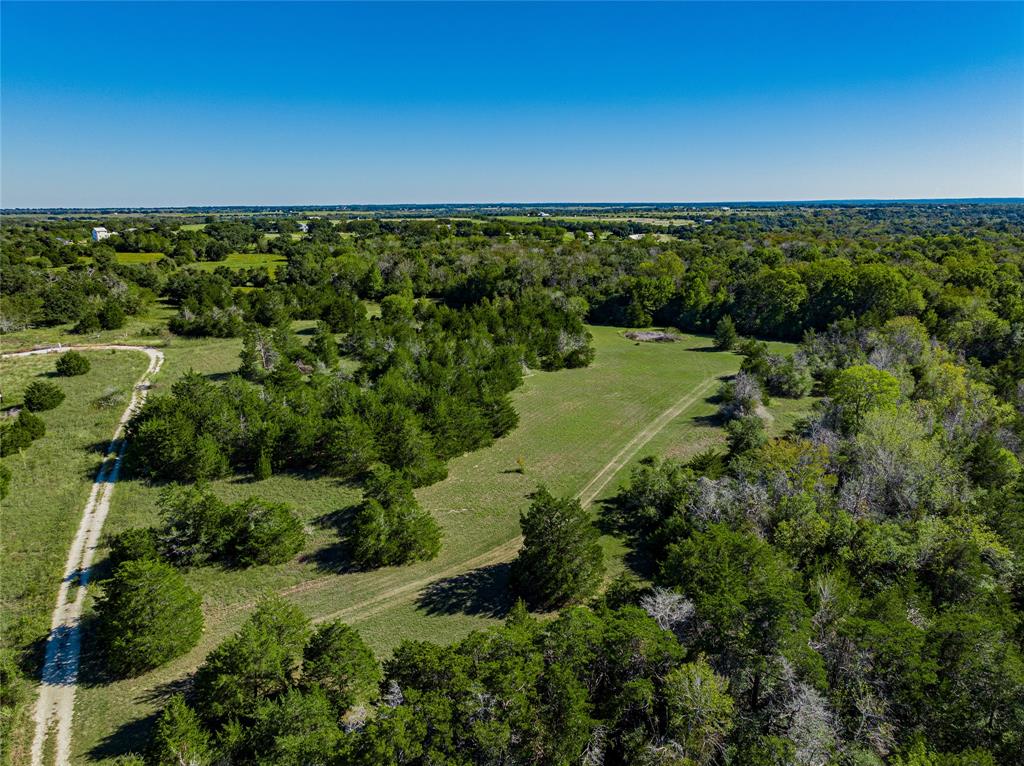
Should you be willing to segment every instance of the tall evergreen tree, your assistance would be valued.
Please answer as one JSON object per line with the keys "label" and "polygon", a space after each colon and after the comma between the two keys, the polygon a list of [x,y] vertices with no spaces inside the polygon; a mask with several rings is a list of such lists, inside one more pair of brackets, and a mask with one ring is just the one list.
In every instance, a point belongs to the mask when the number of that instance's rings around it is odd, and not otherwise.
{"label": "tall evergreen tree", "polygon": [[593,593],[599,584],[604,571],[603,556],[598,540],[599,534],[587,513],[576,498],[556,498],[542,485],[537,491],[527,513],[521,515],[520,522],[524,538],[523,546],[512,568],[512,582],[514,590],[534,609],[552,609],[577,601]]}

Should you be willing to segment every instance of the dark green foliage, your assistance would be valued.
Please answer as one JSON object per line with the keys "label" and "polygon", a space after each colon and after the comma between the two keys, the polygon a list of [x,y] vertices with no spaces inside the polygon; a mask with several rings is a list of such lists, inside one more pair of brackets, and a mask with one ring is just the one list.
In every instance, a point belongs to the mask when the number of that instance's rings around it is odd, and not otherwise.
{"label": "dark green foliage", "polygon": [[45,423],[41,417],[30,412],[27,408],[21,410],[17,418],[0,426],[0,457],[8,456],[28,447],[34,440],[42,437],[46,431]]}
{"label": "dark green foliage", "polygon": [[413,494],[409,481],[384,466],[377,466],[367,481],[364,500],[357,510],[353,520],[349,539],[354,562],[359,566],[368,568],[406,564],[414,561],[433,559],[440,549],[441,539],[440,528],[430,514],[421,509]]}
{"label": "dark green foliage", "polygon": [[108,299],[101,307],[97,315],[98,320],[102,329],[107,330],[119,329],[125,325],[127,317],[126,313],[120,301],[113,299]]}
{"label": "dark green foliage", "polygon": [[[807,636],[809,615],[802,599],[799,580],[786,561],[767,544],[748,534],[734,531],[723,525],[714,524],[705,532],[696,532],[688,539],[670,547],[661,571],[661,581],[679,589],[694,602],[697,613],[716,628],[699,641],[702,648],[720,659],[721,667],[736,673],[747,667],[759,672],[770,658],[780,653],[791,655],[799,650],[801,637]],[[759,691],[756,686],[751,689],[752,707],[757,708]]]}
{"label": "dark green foliage", "polygon": [[250,498],[231,507],[231,517],[236,526],[229,545],[235,562],[241,566],[247,566],[284,563],[294,557],[302,548],[305,538],[302,522],[297,518],[288,506],[278,503],[271,503],[255,498]]}
{"label": "dark green foliage", "polygon": [[143,560],[156,561],[161,559],[159,534],[158,529],[153,527],[128,528],[110,538],[108,561],[112,572],[116,571],[121,564],[130,561]]}
{"label": "dark green foliage", "polygon": [[58,375],[68,377],[82,375],[88,373],[91,367],[89,359],[85,355],[73,350],[60,355],[57,360],[56,365],[56,371]]}
{"label": "dark green foliage", "polygon": [[332,703],[342,712],[357,704],[373,701],[377,696],[378,686],[382,678],[382,671],[373,653],[354,629],[338,621],[321,625],[311,638],[304,651],[303,670],[303,682],[317,685],[327,693]]}
{"label": "dark green foliage", "polygon": [[725,351],[732,350],[738,339],[738,334],[732,319],[730,316],[726,315],[716,324],[714,337],[716,348]]}
{"label": "dark green foliage", "polygon": [[12,476],[12,472],[8,466],[4,464],[0,464],[0,500],[4,499],[9,494]]}
{"label": "dark green foliage", "polygon": [[321,362],[329,368],[333,368],[337,363],[339,357],[337,344],[328,322],[320,321],[317,325],[315,332],[308,346],[308,350]]}
{"label": "dark green foliage", "polygon": [[738,456],[760,447],[766,442],[767,438],[764,422],[759,415],[751,414],[728,422],[725,426],[730,457]]}
{"label": "dark green foliage", "polygon": [[31,412],[47,411],[55,408],[63,402],[65,395],[59,386],[51,382],[36,380],[27,386],[24,393],[24,407]]}
{"label": "dark green foliage", "polygon": [[198,716],[186,703],[182,695],[178,694],[170,698],[157,720],[152,733],[147,754],[147,762],[155,766],[180,766],[185,763],[191,766],[209,766],[214,760],[214,753],[210,741],[210,736],[203,728]]}
{"label": "dark green foliage", "polygon": [[598,540],[599,535],[586,512],[576,498],[555,498],[543,485],[537,491],[528,511],[520,519],[524,540],[519,556],[513,564],[512,575],[513,589],[533,608],[546,610],[576,602],[592,594],[600,582],[604,571],[603,556]]}
{"label": "dark green foliage", "polygon": [[309,633],[308,620],[294,607],[279,599],[268,599],[263,601],[235,635],[223,643],[208,656],[195,675],[196,708],[206,722],[224,722],[233,719],[243,722],[255,718],[262,703],[286,691],[295,678]]}
{"label": "dark green foliage", "polygon": [[133,675],[158,666],[182,654],[197,644],[202,631],[203,621],[200,596],[186,585],[181,575],[173,568],[162,562],[140,559],[123,563],[104,585],[104,592],[97,600],[96,609],[99,620],[99,637],[106,651],[107,665],[117,675]]}
{"label": "dark green foliage", "polygon": [[205,485],[170,487],[162,493],[160,504],[165,526],[157,532],[161,551],[168,560],[182,566],[200,565],[210,561],[220,561],[241,567],[284,563],[296,555],[306,541],[303,524],[287,505],[268,502],[254,496],[233,505],[225,504]]}

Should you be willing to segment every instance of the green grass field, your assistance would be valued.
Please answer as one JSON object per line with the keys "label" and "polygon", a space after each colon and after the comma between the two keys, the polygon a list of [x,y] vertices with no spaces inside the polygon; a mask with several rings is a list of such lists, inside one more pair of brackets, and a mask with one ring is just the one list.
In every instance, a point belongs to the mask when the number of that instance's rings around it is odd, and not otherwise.
{"label": "green grass field", "polygon": [[213,271],[221,266],[233,269],[251,268],[265,266],[272,275],[280,265],[286,263],[285,258],[273,254],[251,253],[230,253],[224,261],[202,261],[189,264],[186,268],[202,271]]}
{"label": "green grass field", "polygon": [[143,264],[154,263],[164,257],[164,254],[156,252],[152,253],[138,253],[118,252],[115,257],[116,262],[123,264]]}
{"label": "green grass field", "polygon": [[[219,481],[214,489],[227,500],[254,494],[292,504],[306,522],[309,537],[305,552],[289,564],[238,571],[209,567],[188,571],[187,578],[203,595],[206,630],[199,646],[187,655],[140,678],[110,683],[84,678],[78,693],[74,748],[79,761],[101,760],[142,746],[153,712],[210,650],[240,625],[262,593],[279,592],[315,619],[340,618],[356,626],[379,654],[385,655],[405,638],[453,641],[502,617],[509,604],[505,588],[509,565],[518,547],[518,515],[528,504],[528,494],[542,481],[558,494],[576,494],[589,484],[599,498],[611,496],[628,475],[628,467],[647,454],[687,455],[724,440],[722,432],[704,417],[713,413],[717,378],[736,372],[740,357],[711,351],[708,339],[688,336],[676,344],[634,344],[614,328],[593,327],[598,356],[590,368],[549,373],[532,372],[513,397],[520,416],[520,427],[490,447],[451,460],[449,479],[417,492],[421,504],[435,515],[444,530],[444,547],[435,561],[371,572],[348,572],[337,525],[359,492],[325,478],[285,475],[254,484],[245,478]],[[166,348],[167,361],[155,381],[158,391],[189,368],[218,377],[237,368],[238,341],[174,342]],[[106,533],[155,522],[158,488],[136,481],[123,481],[115,491]],[[679,404],[686,405],[646,445],[623,456],[623,450],[660,415]],[[605,538],[610,573],[622,567],[623,543]],[[85,636],[83,666],[89,668],[89,635]],[[788,419],[780,416],[772,426],[780,429]],[[522,458],[526,474],[517,471],[517,458]]]}

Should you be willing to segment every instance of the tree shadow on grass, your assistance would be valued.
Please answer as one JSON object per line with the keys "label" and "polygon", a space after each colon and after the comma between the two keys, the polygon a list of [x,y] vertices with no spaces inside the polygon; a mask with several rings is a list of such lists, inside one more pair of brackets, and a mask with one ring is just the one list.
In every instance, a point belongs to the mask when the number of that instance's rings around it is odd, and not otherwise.
{"label": "tree shadow on grass", "polygon": [[644,542],[641,522],[634,517],[626,506],[620,494],[601,501],[594,524],[602,534],[613,536],[621,539],[627,548],[623,560],[628,569],[639,575],[649,577],[656,571],[656,564]]}
{"label": "tree shadow on grass", "polygon": [[509,586],[511,563],[505,562],[487,566],[430,584],[418,595],[417,606],[431,615],[447,615],[462,614],[498,618],[504,617],[512,608],[514,601]]}
{"label": "tree shadow on grass", "polygon": [[312,519],[312,523],[317,527],[335,530],[339,540],[302,557],[301,561],[313,563],[318,569],[324,572],[340,574],[361,571],[352,560],[350,538],[354,516],[358,508],[358,504],[353,504]]}
{"label": "tree shadow on grass", "polygon": [[130,754],[140,754],[145,751],[150,733],[161,711],[156,711],[149,715],[126,722],[107,735],[98,743],[88,751],[88,760],[95,761],[111,759]]}

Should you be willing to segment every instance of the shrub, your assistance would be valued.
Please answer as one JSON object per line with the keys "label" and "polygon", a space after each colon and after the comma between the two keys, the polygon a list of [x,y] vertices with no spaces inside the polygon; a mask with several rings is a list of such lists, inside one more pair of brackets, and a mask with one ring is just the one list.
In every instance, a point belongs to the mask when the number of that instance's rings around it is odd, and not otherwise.
{"label": "shrub", "polygon": [[124,310],[119,301],[111,299],[105,302],[98,313],[98,320],[101,327],[106,330],[118,329],[123,327],[126,321],[126,315]]}
{"label": "shrub", "polygon": [[766,442],[767,438],[764,422],[759,416],[750,414],[731,421],[726,424],[727,440],[730,456],[736,456],[761,446]]}
{"label": "shrub", "polygon": [[527,513],[522,515],[520,521],[524,538],[523,546],[512,567],[512,584],[515,591],[533,608],[552,609],[581,599],[593,593],[600,582],[604,571],[603,554],[598,541],[599,534],[587,513],[576,498],[555,498],[543,485],[538,490]]}
{"label": "shrub", "polygon": [[10,470],[6,465],[0,464],[0,500],[6,498],[9,492],[12,475]]}
{"label": "shrub", "polygon": [[28,447],[31,442],[45,434],[45,424],[40,417],[33,414],[23,408],[14,422],[6,424],[0,430],[0,457],[8,456]]}
{"label": "shrub", "polygon": [[122,564],[129,561],[143,560],[154,561],[161,560],[157,528],[150,527],[140,527],[127,529],[113,536],[109,543],[109,561],[114,572]]}
{"label": "shrub", "polygon": [[238,527],[231,544],[236,562],[242,566],[284,563],[296,555],[306,541],[302,523],[286,504],[266,502],[254,496],[232,507],[232,516]]}
{"label": "shrub", "polygon": [[91,363],[85,355],[73,350],[65,353],[58,357],[56,364],[56,371],[58,375],[68,377],[86,374],[91,369]]}
{"label": "shrub", "polygon": [[47,381],[33,381],[26,389],[24,393],[24,404],[27,409],[32,412],[46,411],[56,408],[65,398],[63,391],[54,383]]}
{"label": "shrub", "polygon": [[100,638],[107,651],[107,661],[109,669],[119,675],[133,675],[158,666],[186,652],[197,644],[203,628],[200,596],[186,584],[182,576],[171,566],[162,562],[141,559],[123,563],[106,584],[103,595],[97,600]]}
{"label": "shrub", "polygon": [[85,334],[97,332],[101,329],[101,324],[97,313],[93,310],[89,309],[82,314],[72,331],[79,334]]}

